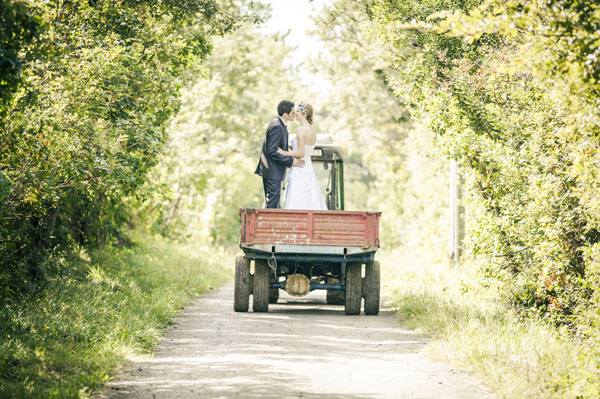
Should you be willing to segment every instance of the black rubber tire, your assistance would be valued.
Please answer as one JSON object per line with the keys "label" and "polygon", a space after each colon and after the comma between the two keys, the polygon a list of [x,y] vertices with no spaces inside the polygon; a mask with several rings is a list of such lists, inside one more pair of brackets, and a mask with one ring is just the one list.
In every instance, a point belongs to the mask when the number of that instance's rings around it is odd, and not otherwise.
{"label": "black rubber tire", "polygon": [[362,286],[361,263],[348,263],[346,267],[345,286],[345,315],[356,315],[360,314],[362,297]]}
{"label": "black rubber tire", "polygon": [[368,315],[376,315],[379,313],[380,301],[380,265],[378,261],[374,261],[366,264],[363,292],[364,290],[364,312]]}
{"label": "black rubber tire", "polygon": [[269,303],[272,304],[276,304],[279,298],[279,289],[277,288],[271,288],[269,294]]}
{"label": "black rubber tire", "polygon": [[268,312],[270,285],[270,274],[271,270],[268,266],[266,260],[255,260],[255,269],[253,279],[253,287],[252,291],[253,297],[253,312]]}
{"label": "black rubber tire", "polygon": [[248,258],[239,255],[236,259],[235,273],[234,292],[234,312],[247,312],[249,308],[250,285],[250,263]]}
{"label": "black rubber tire", "polygon": [[326,303],[329,305],[343,305],[345,304],[345,300],[344,291],[331,290],[327,290],[326,297]]}

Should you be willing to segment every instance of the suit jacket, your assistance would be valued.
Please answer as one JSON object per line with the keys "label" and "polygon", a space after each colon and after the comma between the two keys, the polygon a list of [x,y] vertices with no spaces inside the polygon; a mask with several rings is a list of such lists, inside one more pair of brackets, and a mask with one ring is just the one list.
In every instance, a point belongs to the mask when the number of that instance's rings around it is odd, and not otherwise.
{"label": "suit jacket", "polygon": [[288,132],[286,127],[278,116],[270,122],[267,128],[261,154],[255,173],[265,178],[276,180],[283,180],[285,177],[286,168],[292,167],[293,162],[292,157],[282,155],[277,152],[278,147],[288,151]]}

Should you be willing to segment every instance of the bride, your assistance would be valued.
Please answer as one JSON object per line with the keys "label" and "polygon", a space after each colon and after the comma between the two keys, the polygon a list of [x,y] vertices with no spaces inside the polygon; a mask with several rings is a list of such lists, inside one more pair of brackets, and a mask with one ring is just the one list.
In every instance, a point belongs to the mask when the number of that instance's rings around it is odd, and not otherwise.
{"label": "bride", "polygon": [[316,135],[313,125],[313,107],[309,104],[300,103],[297,108],[296,117],[301,126],[298,129],[296,137],[292,141],[292,151],[277,150],[283,155],[304,159],[304,167],[292,167],[288,176],[288,184],[286,190],[286,196],[285,209],[322,210],[327,210],[324,198],[317,180],[313,166],[311,157],[313,153],[316,141]]}

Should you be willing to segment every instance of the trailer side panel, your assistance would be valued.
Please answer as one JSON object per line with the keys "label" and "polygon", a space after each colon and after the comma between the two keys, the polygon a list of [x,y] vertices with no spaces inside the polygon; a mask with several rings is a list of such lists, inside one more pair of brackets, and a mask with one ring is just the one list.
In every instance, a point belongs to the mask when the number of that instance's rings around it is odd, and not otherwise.
{"label": "trailer side panel", "polygon": [[379,248],[379,235],[378,228],[380,212],[328,211],[288,210],[274,209],[240,209],[241,223],[241,246],[251,246],[255,244],[276,244],[335,246],[370,248]]}

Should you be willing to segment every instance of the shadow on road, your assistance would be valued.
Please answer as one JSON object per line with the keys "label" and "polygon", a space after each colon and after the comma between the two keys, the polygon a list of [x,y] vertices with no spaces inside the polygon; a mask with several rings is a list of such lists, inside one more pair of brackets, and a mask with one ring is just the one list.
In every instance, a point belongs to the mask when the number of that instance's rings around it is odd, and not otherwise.
{"label": "shadow on road", "polygon": [[430,398],[444,397],[477,398],[485,397],[478,386],[466,376],[457,374],[447,366],[429,361],[420,353],[427,340],[414,332],[400,327],[390,311],[385,311],[379,316],[345,316],[343,306],[325,305],[324,293],[312,293],[308,298],[296,299],[283,294],[279,304],[271,305],[269,313],[234,313],[232,307],[232,289],[227,287],[199,300],[186,309],[178,319],[175,325],[169,328],[154,357],[134,360],[132,366],[120,373],[102,396],[112,398],[196,398],[200,397],[213,398],[373,398],[377,397]]}

